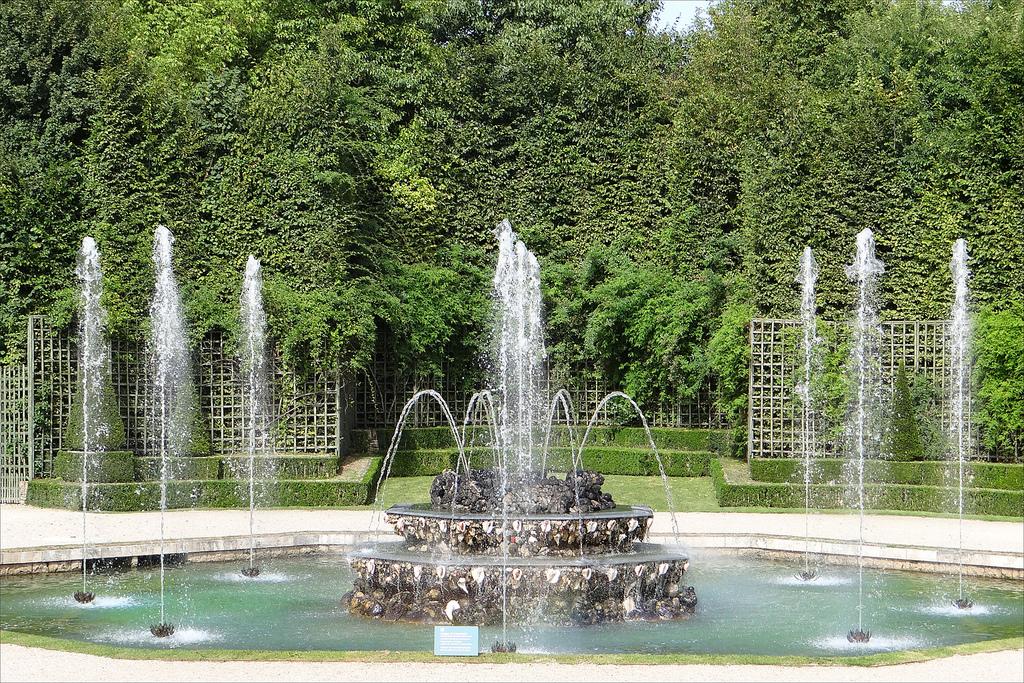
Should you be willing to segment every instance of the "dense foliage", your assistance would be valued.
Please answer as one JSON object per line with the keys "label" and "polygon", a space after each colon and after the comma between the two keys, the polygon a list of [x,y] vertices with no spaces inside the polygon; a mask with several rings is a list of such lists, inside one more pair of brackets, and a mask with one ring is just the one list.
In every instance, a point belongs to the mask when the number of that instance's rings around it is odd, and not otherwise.
{"label": "dense foliage", "polygon": [[795,269],[803,245],[814,246],[821,269],[819,301],[827,317],[844,317],[854,293],[843,272],[857,231],[873,227],[886,268],[880,294],[888,317],[945,318],[951,301],[950,248],[955,237],[966,237],[972,256],[974,297],[994,315],[978,342],[986,432],[1002,448],[1021,427],[1024,369],[999,346],[1020,322],[1024,297],[1024,4],[1019,0],[967,0],[957,7],[929,0],[719,0],[705,20],[676,35],[650,29],[657,0],[9,0],[0,5],[0,358],[13,361],[23,353],[25,317],[43,311],[69,321],[75,250],[83,235],[94,235],[102,249],[111,326],[124,334],[144,320],[152,282],[151,237],[154,224],[165,222],[176,235],[175,265],[185,289],[194,337],[215,326],[233,330],[243,265],[250,251],[265,263],[269,322],[281,352],[297,364],[366,368],[378,347],[392,352],[398,366],[436,374],[445,362],[472,365],[486,348],[487,292],[495,222],[507,216],[543,261],[552,357],[563,376],[598,370],[647,401],[669,390],[690,395],[712,375],[722,383],[722,407],[737,420],[744,398],[744,325],[750,315],[793,315],[797,306]]}

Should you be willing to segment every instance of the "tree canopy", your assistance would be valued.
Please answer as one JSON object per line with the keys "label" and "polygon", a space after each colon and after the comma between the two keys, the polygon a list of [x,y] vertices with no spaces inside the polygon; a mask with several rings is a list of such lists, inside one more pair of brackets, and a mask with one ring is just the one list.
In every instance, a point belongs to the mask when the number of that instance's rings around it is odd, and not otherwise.
{"label": "tree canopy", "polygon": [[279,347],[293,360],[364,368],[381,342],[403,363],[436,372],[442,360],[476,359],[485,347],[494,224],[507,217],[542,261],[553,357],[560,372],[599,368],[644,398],[671,384],[690,390],[714,372],[736,385],[727,364],[743,355],[733,340],[743,315],[793,316],[798,304],[794,279],[801,248],[810,243],[821,267],[818,299],[825,317],[844,318],[854,292],[844,274],[858,230],[872,227],[886,268],[881,295],[886,317],[946,318],[952,297],[948,260],[954,238],[966,237],[971,252],[975,303],[1005,317],[1020,309],[1024,286],[1024,4],[1019,0],[967,0],[953,7],[938,0],[719,0],[699,22],[679,33],[653,30],[656,0],[9,0],[0,6],[0,357],[11,360],[23,353],[25,316],[35,312],[69,319],[75,253],[83,235],[94,235],[102,251],[112,330],[126,333],[146,317],[152,279],[150,254],[153,226],[163,222],[177,235],[175,265],[184,285],[194,335],[216,326],[231,328],[245,260],[251,252],[264,262],[270,323]]}

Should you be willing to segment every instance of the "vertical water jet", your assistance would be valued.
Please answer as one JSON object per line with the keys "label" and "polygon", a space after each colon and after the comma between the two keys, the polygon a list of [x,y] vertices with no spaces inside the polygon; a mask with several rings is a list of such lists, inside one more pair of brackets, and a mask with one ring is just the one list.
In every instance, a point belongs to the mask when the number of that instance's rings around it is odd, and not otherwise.
{"label": "vertical water jet", "polygon": [[255,560],[255,519],[256,497],[255,483],[257,478],[258,459],[267,456],[269,419],[267,410],[269,404],[266,347],[266,319],[262,298],[262,264],[251,254],[247,261],[240,301],[241,322],[243,331],[242,366],[245,382],[243,398],[243,428],[246,444],[249,515],[249,551],[248,566],[242,569],[242,574],[250,578],[258,577],[260,569]]}
{"label": "vertical water jet", "polygon": [[958,597],[953,604],[962,609],[970,609],[974,604],[964,595],[963,568],[963,526],[966,465],[972,449],[972,438],[970,428],[971,382],[970,354],[971,324],[968,308],[969,304],[969,259],[966,241],[962,238],[955,241],[951,263],[951,268],[954,286],[954,302],[952,306],[949,337],[952,379],[951,386],[951,410],[949,432],[957,469],[958,555]]}
{"label": "vertical water jet", "polygon": [[[535,256],[517,236],[508,220],[503,220],[496,228],[499,252],[493,285],[496,343],[495,372],[495,390],[500,398],[497,428],[501,483],[501,501],[503,577],[508,572],[509,529],[508,493],[514,488],[522,487],[534,468],[533,455],[534,433],[541,420],[539,413],[546,402],[543,394],[544,362],[546,354],[543,331],[539,264]],[[508,580],[503,580],[502,603],[502,645],[512,647],[507,638]]]}
{"label": "vertical water jet", "polygon": [[150,628],[156,637],[166,637],[174,633],[174,626],[166,622],[165,597],[165,515],[167,507],[167,491],[172,459],[184,455],[191,425],[191,412],[188,353],[180,295],[172,266],[173,235],[164,225],[158,225],[154,234],[153,257],[156,277],[154,297],[150,308],[151,338],[151,356],[156,419],[155,432],[160,460],[160,622]]}
{"label": "vertical water jet", "polygon": [[104,441],[105,422],[102,418],[103,398],[103,381],[109,370],[109,355],[103,336],[103,327],[106,317],[101,301],[103,287],[99,253],[94,238],[86,236],[83,240],[78,256],[76,272],[81,288],[81,313],[79,321],[80,364],[79,373],[82,419],[81,486],[80,490],[82,515],[82,589],[73,596],[79,603],[89,603],[95,598],[94,593],[87,590],[87,520],[89,473],[92,457]]}
{"label": "vertical water jet", "polygon": [[871,635],[863,629],[863,555],[865,496],[864,477],[865,460],[872,455],[878,456],[880,434],[878,426],[881,384],[880,343],[881,332],[877,302],[877,278],[884,270],[884,264],[875,257],[875,243],[872,231],[866,228],[856,236],[856,260],[846,268],[847,276],[857,284],[858,291],[856,311],[853,322],[850,362],[850,372],[854,386],[853,399],[847,422],[847,438],[849,453],[849,461],[852,465],[851,479],[858,511],[858,583],[857,628],[848,634],[849,642],[867,642]]}
{"label": "vertical water jet", "polygon": [[809,528],[810,502],[813,462],[817,446],[816,417],[813,396],[812,379],[816,369],[816,356],[818,344],[815,289],[818,272],[818,266],[810,246],[806,246],[801,257],[800,266],[796,281],[801,284],[801,329],[802,377],[796,388],[801,410],[800,444],[803,473],[805,508],[805,541],[803,570],[796,576],[804,581],[816,579],[817,573],[810,565]]}

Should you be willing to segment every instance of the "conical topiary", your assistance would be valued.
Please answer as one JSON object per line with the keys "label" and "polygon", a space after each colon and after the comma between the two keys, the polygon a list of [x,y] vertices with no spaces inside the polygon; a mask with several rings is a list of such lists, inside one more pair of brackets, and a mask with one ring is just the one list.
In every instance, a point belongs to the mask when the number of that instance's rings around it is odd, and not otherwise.
{"label": "conical topiary", "polygon": [[886,452],[890,459],[904,461],[923,460],[925,453],[919,425],[915,413],[908,374],[905,365],[901,363],[896,374],[889,421]]}
{"label": "conical topiary", "polygon": [[[102,379],[99,405],[92,408],[96,415],[96,434],[91,436],[93,449],[97,451],[115,451],[124,450],[126,446],[126,433],[109,373]],[[84,451],[84,389],[80,382],[71,406],[64,441],[64,450],[75,451]]]}
{"label": "conical topiary", "polygon": [[189,380],[182,389],[182,393],[176,400],[176,411],[180,411],[175,419],[175,424],[187,426],[183,431],[171,434],[173,453],[182,456],[206,456],[211,455],[212,451],[208,426],[202,414],[199,404],[199,398],[194,382]]}

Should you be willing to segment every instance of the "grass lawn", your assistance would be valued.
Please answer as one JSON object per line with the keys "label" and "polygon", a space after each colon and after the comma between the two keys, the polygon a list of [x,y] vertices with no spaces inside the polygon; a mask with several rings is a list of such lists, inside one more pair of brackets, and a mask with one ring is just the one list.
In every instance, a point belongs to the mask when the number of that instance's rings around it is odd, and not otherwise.
{"label": "grass lawn", "polygon": [[[657,511],[668,511],[663,483],[660,477],[613,475],[606,475],[603,490],[611,493],[616,502],[622,504],[647,504]],[[676,512],[719,511],[711,478],[707,477],[691,478],[671,477],[669,480]],[[429,502],[429,491],[433,476],[391,478],[385,484],[382,497],[386,507],[400,502]]]}
{"label": "grass lawn", "polygon": [[[804,514],[803,508],[719,507],[717,502],[711,477],[686,478],[682,477],[669,477],[676,512],[711,512]],[[650,505],[655,511],[668,511],[661,477],[614,475],[606,475],[603,490],[610,492],[617,503]],[[386,482],[382,496],[385,507],[402,502],[429,502],[429,490],[433,476],[395,477]],[[742,461],[723,461],[729,479],[734,482],[749,481],[749,472]],[[930,517],[953,517],[957,515],[931,512],[871,510],[868,515],[882,515]],[[966,515],[965,518],[995,521],[1020,521],[1020,518],[988,515]],[[853,510],[839,509],[811,510],[819,514],[854,514]],[[360,506],[367,510],[372,506]]]}

